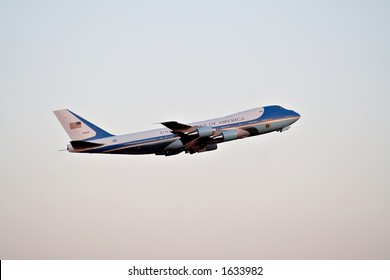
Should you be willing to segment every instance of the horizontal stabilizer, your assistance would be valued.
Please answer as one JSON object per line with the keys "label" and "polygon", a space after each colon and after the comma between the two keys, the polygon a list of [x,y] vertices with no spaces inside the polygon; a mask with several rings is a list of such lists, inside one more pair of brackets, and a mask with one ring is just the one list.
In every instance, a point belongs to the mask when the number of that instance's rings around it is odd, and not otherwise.
{"label": "horizontal stabilizer", "polygon": [[97,147],[105,145],[104,144],[88,142],[86,141],[81,141],[78,140],[74,141],[70,141],[71,144],[74,149],[79,149],[92,148]]}

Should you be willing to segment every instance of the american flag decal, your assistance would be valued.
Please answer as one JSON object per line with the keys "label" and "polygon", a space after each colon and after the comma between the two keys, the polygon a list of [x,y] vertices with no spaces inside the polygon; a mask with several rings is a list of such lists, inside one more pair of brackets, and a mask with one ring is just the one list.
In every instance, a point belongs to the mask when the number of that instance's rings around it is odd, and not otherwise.
{"label": "american flag decal", "polygon": [[74,129],[81,128],[81,123],[79,120],[78,122],[74,122],[69,124],[70,125],[70,129]]}

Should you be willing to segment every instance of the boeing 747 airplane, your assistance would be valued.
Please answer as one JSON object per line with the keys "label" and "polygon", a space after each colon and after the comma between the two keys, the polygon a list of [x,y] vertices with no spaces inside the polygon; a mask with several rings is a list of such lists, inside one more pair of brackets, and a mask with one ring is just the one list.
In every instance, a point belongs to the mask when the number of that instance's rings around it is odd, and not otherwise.
{"label": "boeing 747 airplane", "polygon": [[282,132],[288,130],[292,124],[296,122],[300,117],[298,113],[275,105],[257,108],[222,117],[189,124],[184,124],[174,121],[168,121],[160,123],[166,128],[158,129],[123,135],[114,135],[109,133],[69,110],[65,109],[54,111],[54,113],[71,139],[70,143],[67,147],[68,152],[83,153],[126,154],[150,154],[170,156],[184,152],[190,154],[216,150],[219,143],[230,141],[277,131]]}

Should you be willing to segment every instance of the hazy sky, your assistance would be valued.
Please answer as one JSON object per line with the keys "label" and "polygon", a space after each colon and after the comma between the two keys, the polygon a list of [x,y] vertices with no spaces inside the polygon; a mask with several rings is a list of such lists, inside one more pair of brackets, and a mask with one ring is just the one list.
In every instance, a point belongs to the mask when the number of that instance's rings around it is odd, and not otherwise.
{"label": "hazy sky", "polygon": [[[378,259],[390,259],[390,1],[0,1],[0,115],[1,119],[0,192],[0,259]],[[51,111],[68,108],[112,133],[121,134],[159,128],[158,122],[172,120],[186,123],[221,116],[256,107],[277,104],[300,113],[303,117],[288,131],[222,144],[217,151],[193,155],[182,154],[172,157],[69,154],[57,151],[65,148],[69,138]]]}

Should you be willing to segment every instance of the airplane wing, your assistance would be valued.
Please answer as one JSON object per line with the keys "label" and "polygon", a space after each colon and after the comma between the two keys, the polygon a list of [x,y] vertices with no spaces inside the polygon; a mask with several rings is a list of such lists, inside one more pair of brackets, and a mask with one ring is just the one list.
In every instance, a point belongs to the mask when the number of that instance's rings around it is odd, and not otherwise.
{"label": "airplane wing", "polygon": [[198,128],[193,126],[192,126],[176,122],[177,121],[168,121],[166,122],[162,122],[161,124],[165,126],[171,130],[172,132],[173,133],[178,135],[181,136],[187,135],[189,133],[196,130]]}
{"label": "airplane wing", "polygon": [[[209,126],[192,126],[176,122],[177,121],[169,121],[160,123],[170,129],[173,134],[180,136],[180,140],[183,145],[185,150],[191,153],[193,153],[201,150],[210,149],[206,147],[212,142],[212,137],[215,133],[215,129]],[[216,150],[216,144],[214,144],[215,148]]]}

